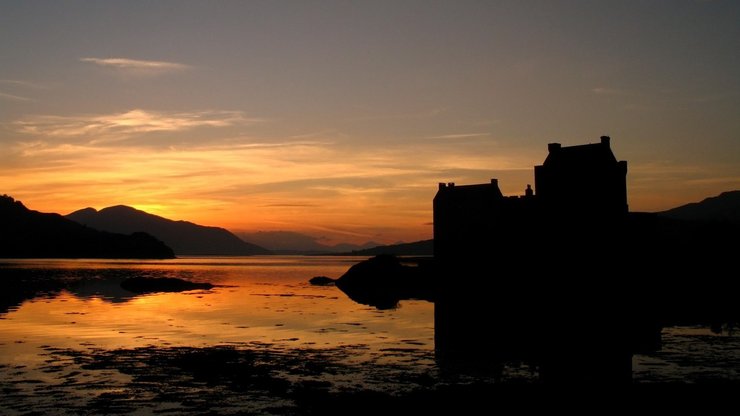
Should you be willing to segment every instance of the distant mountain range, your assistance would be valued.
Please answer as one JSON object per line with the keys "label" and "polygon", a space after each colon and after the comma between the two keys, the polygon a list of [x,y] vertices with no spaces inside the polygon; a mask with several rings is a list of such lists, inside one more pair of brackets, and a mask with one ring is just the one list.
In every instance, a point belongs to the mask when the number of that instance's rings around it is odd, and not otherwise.
{"label": "distant mountain range", "polygon": [[[92,208],[81,209],[64,217],[57,214],[46,214],[28,210],[22,203],[8,196],[0,196],[0,257],[44,257],[137,258],[170,258],[173,254],[189,255],[316,254],[347,254],[371,256],[381,254],[410,255],[433,255],[433,241],[429,240],[381,246],[372,241],[361,245],[346,244],[328,245],[320,243],[319,238],[291,231],[265,231],[236,235],[223,228],[202,226],[186,221],[174,221],[126,206],[114,206],[98,211]],[[679,220],[740,224],[740,191],[729,191],[713,197],[657,213],[661,217]]]}
{"label": "distant mountain range", "polygon": [[415,256],[425,256],[434,254],[434,243],[433,239],[414,242],[379,246],[367,249],[355,250],[344,254],[367,256],[375,256],[385,254]]}
{"label": "distant mountain range", "polygon": [[0,199],[0,257],[5,258],[130,258],[151,259],[174,258],[174,252],[162,242],[148,234],[140,232],[130,233],[126,235],[100,231],[81,225],[58,214],[43,213],[29,210],[20,202],[4,194]]}
{"label": "distant mountain range", "polygon": [[245,232],[237,234],[242,238],[260,245],[268,249],[277,254],[326,254],[350,252],[354,250],[361,250],[378,246],[380,244],[371,241],[361,245],[349,244],[326,245],[319,242],[319,238],[296,232],[288,231],[260,231],[251,233]]}
{"label": "distant mountain range", "polygon": [[98,230],[121,233],[130,233],[140,231],[153,235],[172,248],[177,255],[215,255],[238,256],[247,255],[270,254],[270,251],[258,245],[246,242],[224,228],[203,226],[185,221],[175,221],[141,211],[131,207],[120,205],[102,209],[98,211],[92,208],[85,208],[66,215],[68,219]]}
{"label": "distant mountain range", "polygon": [[725,222],[740,225],[740,190],[736,190],[723,193],[715,197],[707,198],[700,202],[688,204],[658,213],[659,215],[674,219],[685,220],[702,221]]}

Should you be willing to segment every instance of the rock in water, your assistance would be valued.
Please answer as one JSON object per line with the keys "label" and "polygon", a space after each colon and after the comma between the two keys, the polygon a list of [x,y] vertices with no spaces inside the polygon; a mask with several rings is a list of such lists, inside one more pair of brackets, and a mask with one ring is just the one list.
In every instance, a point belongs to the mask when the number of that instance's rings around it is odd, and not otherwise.
{"label": "rock in water", "polygon": [[425,276],[421,267],[411,267],[402,265],[396,256],[389,255],[380,255],[352,266],[343,276],[336,280],[336,286],[354,301],[381,309],[391,309],[397,307],[399,301],[405,299],[424,299],[431,300],[431,295],[433,283],[431,276]]}
{"label": "rock in water", "polygon": [[325,276],[317,276],[310,279],[309,282],[311,285],[320,286],[331,286],[335,285],[336,280]]}

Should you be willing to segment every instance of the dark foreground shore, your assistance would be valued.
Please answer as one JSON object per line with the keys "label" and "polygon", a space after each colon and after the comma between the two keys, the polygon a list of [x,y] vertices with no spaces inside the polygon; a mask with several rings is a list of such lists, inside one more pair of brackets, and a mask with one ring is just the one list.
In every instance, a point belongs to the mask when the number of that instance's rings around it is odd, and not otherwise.
{"label": "dark foreground shore", "polygon": [[[549,394],[553,388],[537,382],[536,369],[512,362],[504,368],[491,368],[482,363],[475,368],[441,368],[434,363],[433,351],[412,348],[395,348],[382,350],[368,361],[359,362],[351,358],[366,346],[354,345],[332,348],[290,348],[268,343],[241,343],[206,347],[150,347],[108,350],[96,348],[79,350],[42,347],[45,360],[39,367],[0,365],[0,409],[3,414],[263,414],[290,415],[373,414],[433,412],[441,408],[471,410],[506,404],[531,406],[520,398],[533,394]],[[737,388],[739,381],[740,355],[737,351],[738,337],[733,335],[714,336],[678,331],[668,335],[666,350],[657,355],[637,357],[634,384],[616,388],[652,393],[665,387],[684,388],[695,382],[704,390],[730,386]],[[578,389],[598,390],[601,394],[614,394],[615,390],[601,386],[582,386]]]}
{"label": "dark foreground shore", "polygon": [[[23,366],[2,368],[0,408],[3,414],[126,414],[134,412],[161,414],[340,414],[397,409],[401,406],[421,406],[436,393],[455,396],[470,395],[470,400],[486,386],[492,386],[495,380],[461,375],[441,375],[429,362],[430,351],[408,348],[383,350],[372,362],[352,363],[351,358],[362,345],[325,349],[284,349],[271,344],[250,343],[246,344],[213,346],[204,348],[182,347],[160,348],[156,347],[110,350],[95,349],[84,351],[45,347],[46,361],[36,376]],[[403,365],[396,360],[399,355],[405,357]]]}

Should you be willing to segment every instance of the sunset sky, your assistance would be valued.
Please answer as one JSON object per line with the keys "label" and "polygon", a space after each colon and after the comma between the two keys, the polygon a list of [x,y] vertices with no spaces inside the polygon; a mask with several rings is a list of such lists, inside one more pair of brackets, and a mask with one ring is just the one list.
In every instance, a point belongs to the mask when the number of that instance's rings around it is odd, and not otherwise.
{"label": "sunset sky", "polygon": [[740,2],[735,0],[613,1],[371,1],[0,1],[0,191],[22,201],[31,209],[65,214],[81,208],[126,204],[163,216],[242,231],[291,230],[322,238],[324,242],[411,241],[431,237],[431,203],[439,182],[476,183],[498,178],[505,194],[520,194],[533,179],[532,166],[545,160],[548,141],[570,145],[598,141],[600,135],[610,135],[615,156],[628,162],[629,207],[633,210],[658,211],[740,187]]}

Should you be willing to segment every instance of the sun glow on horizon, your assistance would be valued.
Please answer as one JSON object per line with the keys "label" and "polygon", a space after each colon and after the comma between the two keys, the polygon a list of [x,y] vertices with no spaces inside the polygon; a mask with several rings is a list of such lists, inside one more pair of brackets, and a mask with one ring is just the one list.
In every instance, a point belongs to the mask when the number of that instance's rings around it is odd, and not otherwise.
{"label": "sun glow on horizon", "polygon": [[[239,231],[297,231],[317,234],[331,241],[362,243],[372,240],[387,243],[431,238],[431,203],[439,178],[462,177],[472,182],[498,171],[514,176],[523,174],[525,158],[504,157],[494,149],[500,146],[486,137],[474,136],[475,149],[464,142],[439,140],[419,148],[419,140],[399,144],[380,150],[372,146],[347,146],[329,137],[316,137],[311,140],[257,140],[248,136],[211,139],[207,145],[179,142],[167,144],[169,137],[159,135],[165,130],[193,132],[205,125],[163,115],[157,121],[158,113],[136,111],[109,116],[68,117],[55,126],[45,122],[39,125],[18,124],[18,140],[11,153],[15,170],[3,176],[13,185],[5,191],[38,210],[67,213],[86,207],[102,208],[115,205],[128,205],[156,215]],[[212,130],[228,130],[230,123],[204,124]],[[486,155],[480,152],[481,146],[492,148]],[[66,139],[60,142],[51,139],[59,134]],[[44,129],[52,135],[45,139]],[[208,136],[209,130],[199,132]]]}
{"label": "sun glow on horizon", "polygon": [[[205,145],[151,146],[139,143],[108,145],[97,143],[58,144],[48,141],[18,142],[13,151],[15,170],[0,174],[4,182],[12,185],[3,191],[27,204],[30,209],[66,214],[85,207],[103,208],[116,205],[126,205],[173,220],[185,220],[203,225],[224,227],[235,232],[294,231],[322,237],[331,242],[364,243],[368,241],[391,243],[431,238],[431,203],[438,182],[483,183],[496,176],[506,195],[521,195],[526,184],[532,184],[532,166],[541,162],[545,152],[526,149],[502,149],[494,142],[489,142],[490,151],[479,152],[484,143],[477,141],[475,148],[470,149],[455,142],[443,141],[419,149],[416,142],[379,151],[372,148],[343,147],[330,140],[267,142],[242,137]],[[648,188],[643,188],[646,177],[652,186],[662,173],[672,180],[677,176],[667,166],[630,164],[630,205],[632,210],[661,210],[686,202],[679,197],[652,199]]]}

